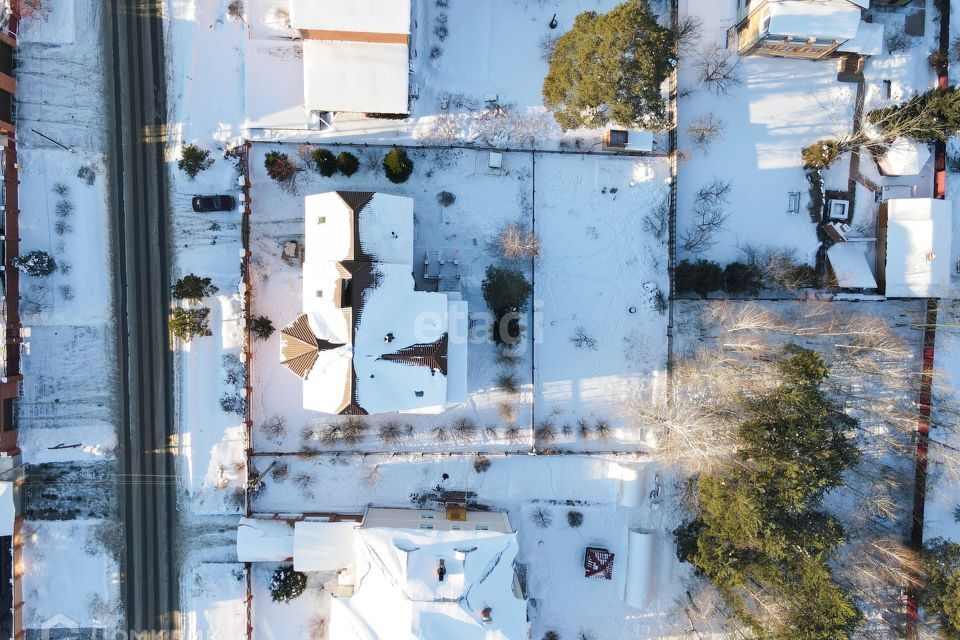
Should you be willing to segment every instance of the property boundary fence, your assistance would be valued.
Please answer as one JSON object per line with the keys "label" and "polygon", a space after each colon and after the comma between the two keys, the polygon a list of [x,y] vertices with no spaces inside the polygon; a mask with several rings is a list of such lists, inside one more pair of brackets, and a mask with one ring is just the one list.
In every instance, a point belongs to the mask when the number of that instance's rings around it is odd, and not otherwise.
{"label": "property boundary fence", "polygon": [[[252,439],[253,435],[252,404],[253,393],[252,378],[253,357],[251,327],[252,287],[249,264],[250,256],[250,218],[252,205],[250,195],[249,151],[252,145],[249,140],[244,140],[242,147],[243,151],[239,157],[240,176],[239,180],[243,197],[242,208],[241,231],[242,248],[241,253],[241,275],[243,286],[244,315],[243,348],[245,371],[245,445],[244,510],[248,518],[252,513],[252,501],[247,486],[253,453]],[[246,636],[247,640],[252,640],[253,635],[252,612],[252,563],[244,563],[246,593],[245,598]]]}
{"label": "property boundary fence", "polygon": [[[927,315],[923,341],[923,364],[918,408],[917,439],[915,453],[915,478],[910,545],[915,551],[921,551],[923,544],[925,505],[927,491],[929,438],[938,306],[937,299],[929,299],[927,307]],[[936,8],[940,15],[939,42],[939,51],[945,61],[944,67],[938,73],[938,88],[945,89],[949,86],[950,10],[950,0],[936,0]],[[934,197],[943,200],[946,196],[946,144],[938,141],[935,145],[934,178]],[[913,639],[918,638],[919,616],[919,594],[916,586],[907,590],[906,609],[908,624],[907,637]]]}

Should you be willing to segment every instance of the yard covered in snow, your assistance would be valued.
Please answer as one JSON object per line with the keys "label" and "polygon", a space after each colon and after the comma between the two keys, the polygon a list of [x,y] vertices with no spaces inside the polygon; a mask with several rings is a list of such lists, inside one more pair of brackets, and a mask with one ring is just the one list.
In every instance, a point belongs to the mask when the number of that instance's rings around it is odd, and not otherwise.
{"label": "yard covered in snow", "polygon": [[[700,81],[699,66],[701,56],[726,43],[726,30],[736,22],[736,3],[707,0],[679,0],[679,16],[696,15],[704,20],[703,36],[696,45],[696,50],[681,56],[678,81],[679,149],[683,156],[679,166],[677,208],[678,257],[708,257],[723,264],[742,258],[741,249],[747,245],[776,247],[796,250],[797,258],[812,264],[819,244],[807,210],[808,186],[802,168],[801,149],[820,139],[848,134],[852,127],[855,84],[838,82],[836,61],[815,62],[754,56],[740,59],[736,74],[740,81],[724,93]],[[729,216],[722,228],[713,236],[714,243],[694,256],[681,248],[685,231],[699,220],[695,210],[698,190],[715,179],[730,182],[731,188],[720,208]],[[705,150],[697,148],[687,133],[691,123],[710,116],[723,123],[723,134]],[[825,185],[827,189],[847,189],[847,171],[841,160]],[[799,192],[801,201],[798,213],[788,213],[790,192]]]}
{"label": "yard covered in snow", "polygon": [[[676,560],[671,531],[678,525],[683,513],[674,507],[679,487],[674,477],[654,464],[629,457],[581,456],[493,456],[488,471],[480,473],[473,468],[474,456],[416,455],[282,456],[278,460],[288,467],[284,479],[266,478],[265,487],[256,497],[254,507],[258,513],[318,511],[362,514],[366,505],[411,507],[417,504],[431,506],[439,489],[475,492],[478,504],[508,512],[520,544],[519,561],[526,579],[535,639],[551,629],[559,632],[561,637],[573,637],[582,629],[598,640],[665,635],[678,632],[681,621],[675,610],[690,571]],[[652,532],[655,545],[643,555],[648,564],[643,572],[635,568],[632,581],[649,595],[638,610],[623,603],[628,574],[628,532],[632,529]],[[584,577],[584,547],[599,546],[616,554],[612,580]],[[255,595],[254,615],[270,616],[269,626],[305,623],[309,614],[281,622],[262,585]],[[255,565],[255,581],[267,584],[273,565]],[[569,525],[568,510],[582,513],[582,525]],[[270,458],[258,456],[258,464],[264,468]],[[325,574],[309,574],[311,581],[325,578]],[[308,589],[307,604],[315,601]]]}
{"label": "yard covered in snow", "polygon": [[[468,403],[438,415],[386,414],[368,418],[373,436],[386,420],[413,425],[414,433],[396,447],[412,449],[494,450],[529,445],[529,427],[550,421],[560,443],[570,446],[619,447],[636,440],[635,434],[621,428],[620,403],[631,394],[658,391],[666,365],[666,333],[667,249],[664,238],[646,227],[664,222],[668,168],[664,159],[598,156],[516,153],[504,154],[502,171],[488,168],[488,152],[463,149],[412,151],[416,173],[407,183],[392,185],[378,168],[381,149],[343,147],[361,156],[361,170],[351,178],[338,174],[325,179],[308,167],[299,175],[296,195],[283,190],[263,173],[263,159],[269,150],[283,150],[296,160],[295,148],[255,144],[251,153],[253,215],[251,239],[254,301],[253,315],[266,315],[279,330],[302,311],[302,273],[299,261],[285,262],[280,255],[285,240],[304,241],[304,195],[332,190],[372,191],[414,197],[414,275],[418,290],[436,290],[437,282],[423,279],[423,261],[447,260],[444,287],[459,291],[469,304]],[[343,449],[338,442],[319,442],[319,432],[337,417],[303,409],[302,381],[281,365],[279,331],[265,341],[255,341],[253,366],[255,449],[266,451],[295,451],[310,448]],[[480,286],[489,265],[519,269],[535,285],[530,310],[522,324],[527,327],[514,364],[504,363],[490,337],[489,314]],[[504,258],[496,243],[497,233],[514,223],[541,236],[540,256],[535,261]],[[581,418],[591,432],[599,421],[614,428],[609,437],[620,444],[581,443],[574,433]],[[476,433],[455,432],[455,420],[466,417],[476,428]],[[280,417],[284,427],[269,434],[257,425]],[[513,373],[521,390],[507,391],[499,377]],[[385,444],[370,436],[359,448],[381,450]],[[521,440],[505,437],[510,426],[526,432]],[[437,198],[443,191],[452,194],[455,201],[447,207]],[[438,427],[455,438],[437,438]],[[535,357],[536,383],[532,380],[531,357]]]}
{"label": "yard covered in snow", "polygon": [[31,629],[48,628],[47,622],[71,625],[82,628],[99,628],[110,629],[118,627],[122,619],[119,583],[119,569],[115,557],[123,534],[113,522],[90,520],[69,521],[26,521],[23,526],[23,572],[24,627]]}

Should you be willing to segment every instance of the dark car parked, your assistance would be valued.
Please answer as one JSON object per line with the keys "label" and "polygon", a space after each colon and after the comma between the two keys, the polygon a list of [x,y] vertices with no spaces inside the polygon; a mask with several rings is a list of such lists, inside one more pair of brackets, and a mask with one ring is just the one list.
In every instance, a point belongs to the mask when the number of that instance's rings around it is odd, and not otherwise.
{"label": "dark car parked", "polygon": [[210,195],[206,196],[194,196],[192,200],[192,206],[194,211],[199,213],[221,211],[231,211],[235,209],[236,205],[235,199],[229,195]]}

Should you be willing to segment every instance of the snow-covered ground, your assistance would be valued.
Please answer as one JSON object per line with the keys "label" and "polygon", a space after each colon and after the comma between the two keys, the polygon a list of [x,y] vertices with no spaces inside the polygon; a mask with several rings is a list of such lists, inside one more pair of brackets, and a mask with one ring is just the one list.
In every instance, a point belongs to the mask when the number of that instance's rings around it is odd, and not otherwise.
{"label": "snow-covered ground", "polygon": [[[650,463],[632,457],[576,456],[493,456],[490,468],[481,474],[474,470],[472,456],[318,456],[281,456],[281,461],[289,466],[285,480],[266,479],[264,490],[256,496],[255,510],[261,513],[327,511],[362,513],[366,505],[409,507],[440,489],[476,492],[476,502],[508,511],[520,542],[519,562],[524,565],[529,597],[538,602],[531,609],[535,639],[553,628],[563,637],[574,637],[582,629],[598,640],[669,635],[680,622],[674,610],[690,571],[676,560],[671,532],[682,518],[674,478]],[[654,532],[653,566],[648,576],[650,598],[642,610],[632,609],[622,602],[627,561],[627,536],[630,528]],[[617,555],[612,581],[584,578],[583,555],[585,546],[603,546]],[[569,509],[583,513],[583,525],[572,528],[566,519]],[[532,517],[533,509],[546,509],[548,525],[540,527]],[[295,616],[288,622],[272,614],[270,624],[292,625]],[[254,613],[268,613],[255,593]],[[266,582],[272,568],[255,567],[265,574],[254,582]],[[659,485],[662,493],[657,501],[649,496]]]}
{"label": "snow-covered ground", "polygon": [[23,527],[23,572],[24,626],[29,629],[44,629],[58,624],[76,628],[116,628],[122,619],[121,611],[118,564],[115,558],[119,550],[116,545],[122,543],[122,535],[113,522],[90,520],[68,521],[27,521]]}
{"label": "snow-covered ground", "polygon": [[534,296],[538,308],[535,373],[536,424],[549,419],[559,432],[559,443],[582,446],[565,428],[576,431],[578,422],[609,421],[622,441],[635,441],[636,435],[624,429],[621,406],[626,399],[662,393],[667,358],[665,298],[669,295],[667,233],[657,237],[646,222],[667,211],[669,167],[665,160],[539,154],[536,163],[536,229],[542,239],[542,252],[535,265]]}
{"label": "snow-covered ground", "polygon": [[[732,183],[722,209],[729,217],[714,238],[715,243],[699,255],[724,263],[742,258],[741,249],[747,245],[795,249],[798,258],[813,262],[819,243],[807,212],[808,186],[802,170],[801,149],[820,139],[848,134],[852,127],[855,85],[838,82],[836,61],[815,62],[753,56],[740,59],[737,73],[741,83],[730,88],[729,95],[718,94],[700,81],[698,62],[702,53],[726,42],[726,30],[736,22],[736,3],[710,0],[679,0],[679,16],[695,15],[703,19],[703,34],[693,51],[681,57],[678,74],[679,148],[683,155],[679,167],[677,207],[677,232],[680,237],[698,219],[694,211],[698,191],[715,178]],[[693,122],[711,115],[725,125],[722,137],[703,151],[691,142],[687,131]],[[846,189],[847,169],[841,166],[826,188]],[[790,192],[800,192],[801,202],[798,213],[788,213]],[[678,256],[689,257],[679,247]]]}
{"label": "snow-covered ground", "polygon": [[[562,444],[585,446],[574,433],[581,418],[593,429],[598,419],[619,427],[621,401],[637,392],[650,393],[662,378],[666,363],[666,316],[655,308],[658,291],[665,296],[667,281],[665,236],[660,239],[645,229],[644,219],[666,209],[668,166],[664,159],[545,154],[507,153],[502,173],[487,168],[488,152],[467,150],[414,150],[415,172],[408,182],[395,186],[379,171],[365,167],[355,176],[323,178],[309,168],[300,175],[298,194],[290,195],[270,180],[262,169],[264,154],[277,149],[296,157],[293,148],[255,144],[251,154],[253,212],[251,242],[253,267],[254,315],[267,315],[278,329],[295,319],[302,308],[302,267],[281,260],[283,241],[303,239],[304,194],[336,190],[376,191],[414,197],[415,218],[414,265],[436,254],[459,260],[459,280],[452,283],[468,303],[472,320],[488,313],[480,288],[488,266],[506,265],[523,271],[535,286],[518,364],[498,364],[498,349],[479,328],[470,341],[468,357],[468,405],[437,415],[383,415],[370,418],[373,434],[381,421],[398,419],[414,426],[415,433],[401,445],[409,449],[497,450],[521,445],[504,437],[508,426],[526,430],[550,420]],[[254,445],[257,450],[297,451],[303,449],[302,428],[327,422],[335,418],[302,409],[302,383],[280,364],[280,333],[254,345]],[[541,252],[531,272],[530,261],[505,260],[495,245],[498,231],[515,222],[541,236]],[[436,442],[434,428],[450,430],[454,421],[465,416],[481,427],[473,437]],[[268,440],[255,426],[279,415],[288,433]],[[516,395],[499,388],[497,376],[513,371],[523,388]],[[383,150],[350,148],[377,167]],[[531,353],[536,355],[535,411],[531,413]],[[437,199],[441,190],[454,194],[455,202],[446,208]],[[632,443],[636,436],[620,429],[612,439]],[[360,448],[380,450],[384,445],[372,436]],[[417,286],[427,290],[436,285],[417,276]],[[573,342],[580,328],[588,341]],[[617,446],[592,442],[589,446]]]}
{"label": "snow-covered ground", "polygon": [[[427,144],[473,143],[510,148],[554,149],[562,145],[598,149],[603,130],[575,130],[564,133],[542,104],[541,89],[548,67],[544,53],[547,42],[567,31],[580,11],[607,11],[619,3],[615,0],[505,0],[501,2],[412,2],[414,17],[411,41],[411,116],[401,120],[369,119],[360,114],[335,114],[332,128],[304,130],[302,48],[288,40],[298,34],[289,27],[288,0],[249,0],[246,13],[250,34],[244,53],[246,87],[269,87],[266,97],[249,91],[245,97],[253,140],[334,140],[396,144]],[[666,136],[657,136],[656,150],[666,152]],[[548,27],[554,15],[558,23],[555,30]]]}
{"label": "snow-covered ground", "polygon": [[185,638],[201,638],[214,640],[246,637],[246,609],[244,602],[246,595],[246,570],[243,564],[224,562],[203,562],[193,566],[184,580],[186,589],[190,593],[194,607],[186,611],[182,622]]}

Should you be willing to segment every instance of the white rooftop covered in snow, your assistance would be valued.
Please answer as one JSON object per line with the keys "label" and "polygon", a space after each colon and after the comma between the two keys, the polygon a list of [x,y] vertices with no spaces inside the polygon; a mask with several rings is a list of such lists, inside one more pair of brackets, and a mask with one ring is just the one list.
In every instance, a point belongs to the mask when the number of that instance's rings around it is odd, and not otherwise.
{"label": "white rooftop covered in snow", "polygon": [[827,249],[827,256],[839,287],[854,289],[875,289],[877,284],[867,256],[867,245],[862,242],[840,242]]}
{"label": "white rooftop covered in snow", "polygon": [[409,81],[410,0],[290,0],[290,25],[299,31],[303,39],[303,67],[305,108],[309,111],[380,113],[402,114],[408,112]]}
{"label": "white rooftop covered in snow", "polygon": [[[395,640],[507,640],[527,638],[526,602],[514,593],[513,561],[518,551],[516,533],[487,530],[450,530],[378,527],[364,525],[356,531],[353,596],[332,598],[328,632],[329,640],[388,639]],[[443,563],[443,580],[437,571]]]}
{"label": "white rooftop covered in snow", "polygon": [[467,401],[467,309],[459,294],[415,291],[413,276],[413,199],[370,192],[329,192],[305,197],[305,261],[303,267],[303,313],[281,331],[281,361],[303,380],[303,404],[306,409],[336,414],[357,414],[403,411],[438,412],[450,405]]}
{"label": "white rooftop covered in snow", "polygon": [[950,201],[930,198],[890,199],[881,206],[878,234],[878,270],[882,273],[884,294],[889,297],[907,297],[938,298],[948,295],[950,282],[951,256],[952,210]]}
{"label": "white rooftop covered in snow", "polygon": [[766,33],[772,36],[785,36],[801,38],[815,37],[833,39],[841,42],[852,39],[857,35],[862,13],[861,7],[849,0],[767,0],[762,14]]}
{"label": "white rooftop covered in snow", "polygon": [[877,158],[877,162],[882,174],[888,176],[914,176],[919,174],[930,158],[930,152],[929,145],[917,142],[901,136],[895,140],[884,153]]}

